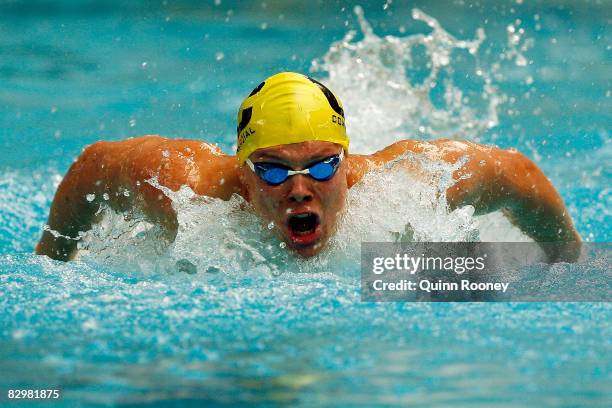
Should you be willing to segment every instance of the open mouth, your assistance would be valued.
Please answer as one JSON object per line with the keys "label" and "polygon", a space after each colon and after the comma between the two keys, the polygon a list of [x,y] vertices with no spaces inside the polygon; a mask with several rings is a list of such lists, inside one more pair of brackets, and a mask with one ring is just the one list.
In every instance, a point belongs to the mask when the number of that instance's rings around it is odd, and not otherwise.
{"label": "open mouth", "polygon": [[293,235],[300,236],[306,236],[315,232],[320,222],[317,214],[311,212],[302,213],[290,216],[288,222],[288,226]]}
{"label": "open mouth", "polygon": [[294,214],[289,217],[287,221],[288,237],[290,245],[297,249],[300,248],[309,248],[317,243],[321,236],[320,218],[318,214],[313,212],[303,212],[305,213]]}

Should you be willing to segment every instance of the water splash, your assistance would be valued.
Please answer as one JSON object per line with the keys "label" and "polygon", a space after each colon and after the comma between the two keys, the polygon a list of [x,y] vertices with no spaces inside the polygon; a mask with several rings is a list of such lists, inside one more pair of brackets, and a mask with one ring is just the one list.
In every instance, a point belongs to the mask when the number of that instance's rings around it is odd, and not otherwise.
{"label": "water splash", "polygon": [[197,195],[188,186],[182,186],[177,192],[161,186],[155,178],[147,181],[171,199],[173,208],[177,214],[178,228],[174,241],[167,239],[163,231],[146,221],[143,216],[118,214],[105,207],[101,210],[102,220],[83,236],[79,244],[79,257],[110,264],[121,270],[136,270],[148,273],[171,273],[180,272],[213,276],[220,272],[227,276],[244,276],[249,274],[277,276],[285,272],[354,274],[359,271],[360,243],[364,241],[479,241],[479,223],[470,205],[451,211],[446,203],[446,190],[455,183],[452,173],[463,165],[462,161],[452,164],[432,160],[420,154],[407,153],[380,169],[368,174],[348,192],[346,210],[339,220],[338,230],[324,250],[317,256],[307,259],[300,258],[284,248],[275,231],[275,226],[258,217],[242,197],[235,195],[228,201]]}
{"label": "water splash", "polygon": [[520,27],[521,22],[518,18],[513,24],[509,24],[506,29],[507,35],[507,50],[500,56],[507,60],[513,61],[516,66],[525,67],[529,62],[525,56],[524,53],[534,46],[534,39],[524,37],[525,32],[524,28]]}
{"label": "water splash", "polygon": [[[357,31],[349,31],[343,39],[333,44],[321,59],[313,61],[311,71],[328,73],[327,83],[346,102],[347,126],[352,138],[353,151],[370,152],[403,138],[429,139],[443,137],[457,137],[475,139],[485,131],[498,125],[498,106],[505,101],[505,96],[498,91],[493,78],[500,66],[485,67],[478,53],[485,38],[484,30],[478,28],[472,40],[459,40],[447,32],[436,19],[417,9],[413,9],[412,18],[427,24],[433,30],[428,34],[418,34],[402,37],[390,36],[378,37],[365,18],[362,8],[357,6],[355,10],[363,37],[360,41],[355,41]],[[478,86],[478,91],[469,93],[459,86],[453,76],[459,64],[454,62],[460,58],[473,60],[473,70],[467,73],[471,86]],[[521,54],[507,54],[507,58]]]}
{"label": "water splash", "polygon": [[470,206],[451,211],[447,205],[446,190],[456,182],[451,175],[466,162],[460,160],[454,164],[431,160],[423,155],[409,152],[399,157],[385,166],[366,175],[362,181],[351,189],[348,198],[347,210],[341,223],[338,235],[335,239],[338,246],[346,250],[344,243],[356,242],[357,247],[361,241],[373,242],[404,241],[471,241],[478,240],[478,230],[473,216],[474,208]]}

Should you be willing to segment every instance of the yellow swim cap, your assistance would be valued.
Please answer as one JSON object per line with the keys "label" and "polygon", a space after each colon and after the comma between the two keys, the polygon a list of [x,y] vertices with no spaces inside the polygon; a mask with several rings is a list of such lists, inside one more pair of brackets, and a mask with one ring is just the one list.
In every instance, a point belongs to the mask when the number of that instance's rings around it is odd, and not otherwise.
{"label": "yellow swim cap", "polygon": [[327,141],[339,144],[348,152],[349,140],[346,134],[344,114],[341,102],[327,87],[315,80],[304,75],[290,72],[284,72],[269,77],[252,91],[240,106],[237,121],[237,155],[241,166],[255,150],[272,146],[312,141]]}

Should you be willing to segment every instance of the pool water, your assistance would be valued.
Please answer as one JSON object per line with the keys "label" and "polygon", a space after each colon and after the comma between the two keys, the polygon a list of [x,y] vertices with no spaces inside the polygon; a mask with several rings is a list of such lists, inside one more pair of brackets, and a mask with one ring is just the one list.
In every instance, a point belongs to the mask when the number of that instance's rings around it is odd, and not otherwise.
{"label": "pool water", "polygon": [[[333,88],[344,103],[353,152],[370,152],[402,138],[457,137],[519,149],[536,162],[557,186],[585,242],[611,241],[610,51],[609,6],[604,2],[512,2],[483,5],[467,2],[392,2],[362,5],[328,1],[311,7],[299,2],[193,2],[45,1],[0,3],[0,188],[0,388],[60,388],[64,405],[232,406],[253,404],[264,406],[610,406],[612,402],[612,313],[609,303],[368,303],[360,301],[359,242],[388,239],[409,224],[419,240],[525,240],[498,213],[486,218],[474,217],[469,207],[450,212],[436,194],[449,180],[437,178],[433,190],[406,175],[392,172],[367,179],[350,193],[348,213],[328,251],[306,264],[293,258],[254,215],[239,210],[239,201],[194,200],[190,191],[170,192],[182,226],[174,244],[158,240],[154,226],[107,211],[103,223],[83,238],[80,260],[66,264],[31,254],[45,223],[56,186],[84,145],[149,133],[211,141],[230,153],[235,143],[235,116],[241,100],[266,76],[285,70],[308,72]],[[593,262],[580,270],[609,276],[609,264]],[[452,167],[424,161],[423,166],[445,176]]]}

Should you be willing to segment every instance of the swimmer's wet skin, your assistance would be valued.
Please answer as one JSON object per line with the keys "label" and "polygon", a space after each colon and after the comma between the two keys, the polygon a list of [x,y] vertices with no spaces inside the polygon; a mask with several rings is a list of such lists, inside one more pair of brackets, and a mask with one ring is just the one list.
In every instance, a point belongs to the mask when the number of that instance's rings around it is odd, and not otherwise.
{"label": "swimmer's wet skin", "polygon": [[[339,216],[344,210],[348,190],[368,172],[408,152],[422,154],[432,159],[454,163],[467,156],[467,162],[453,174],[458,183],[447,190],[447,199],[451,209],[471,204],[479,215],[500,209],[524,232],[537,242],[581,242],[560,196],[547,178],[530,160],[515,150],[506,150],[465,141],[441,140],[426,142],[405,139],[371,155],[349,154],[349,140],[346,134],[344,112],[340,100],[324,85],[304,75],[293,73],[281,73],[268,78],[254,89],[240,106],[237,123],[237,156],[225,155],[214,146],[200,141],[146,136],[115,142],[99,142],[87,147],[71,167],[58,188],[50,212],[48,224],[53,233],[45,230],[35,252],[62,260],[72,259],[76,252],[77,237],[80,231],[88,231],[96,221],[96,213],[104,196],[108,205],[119,212],[137,208],[151,222],[161,225],[171,241],[177,234],[177,220],[169,198],[144,181],[156,176],[159,184],[175,191],[185,184],[197,194],[228,200],[233,193],[241,194],[266,223],[273,222],[279,237],[296,253],[305,257],[318,254],[334,233]],[[579,253],[579,245],[567,245],[575,250],[548,254],[550,260],[575,261]]]}

